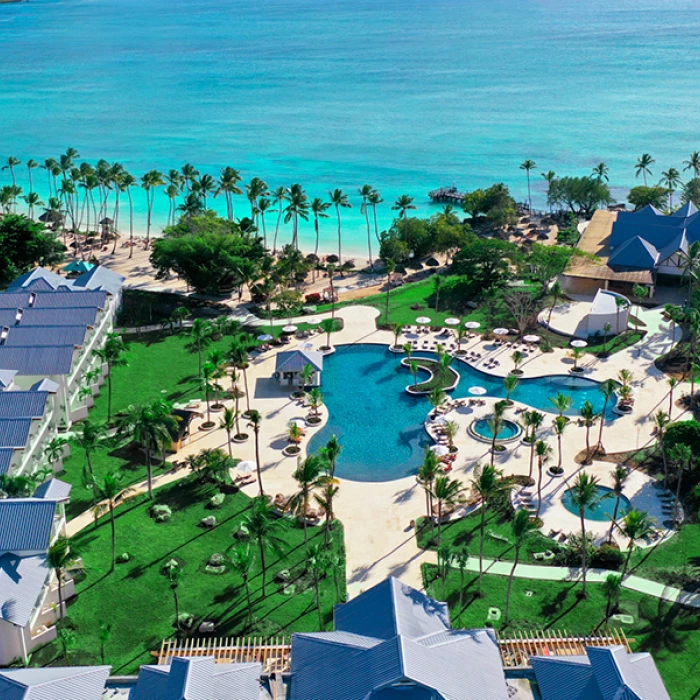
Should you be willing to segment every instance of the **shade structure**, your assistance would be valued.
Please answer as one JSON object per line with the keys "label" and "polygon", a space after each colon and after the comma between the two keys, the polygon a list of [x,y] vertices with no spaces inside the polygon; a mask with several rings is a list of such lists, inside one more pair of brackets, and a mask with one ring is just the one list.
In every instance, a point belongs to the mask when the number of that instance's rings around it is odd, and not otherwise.
{"label": "shade structure", "polygon": [[75,273],[83,273],[88,272],[94,268],[94,265],[86,261],[80,260],[74,260],[65,267],[64,268],[64,272]]}
{"label": "shade structure", "polygon": [[582,340],[574,340],[570,343],[572,347],[577,348],[583,348],[587,347],[588,343],[586,341]]}
{"label": "shade structure", "polygon": [[460,319],[452,317],[445,320],[445,324],[451,326],[455,326],[459,325],[460,321]]}
{"label": "shade structure", "polygon": [[283,332],[288,334],[297,332],[297,325],[293,325],[289,324],[291,325],[287,325],[282,328]]}
{"label": "shade structure", "polygon": [[257,340],[263,342],[268,342],[273,339],[273,336],[268,334],[262,334],[257,337]]}
{"label": "shade structure", "polygon": [[540,336],[534,335],[527,335],[523,337],[523,340],[528,343],[537,343],[541,340]]}
{"label": "shade structure", "polygon": [[429,449],[433,452],[438,456],[444,456],[450,453],[449,448],[443,445],[432,445]]}
{"label": "shade structure", "polygon": [[302,428],[306,427],[306,423],[305,420],[301,419],[294,419],[290,421],[289,425],[295,425],[300,428]]}
{"label": "shade structure", "polygon": [[448,419],[443,415],[441,415],[437,417],[432,421],[434,425],[445,425],[448,421]]}
{"label": "shade structure", "polygon": [[320,323],[321,321],[322,320],[318,317],[311,317],[307,322],[311,325],[316,325]]}
{"label": "shade structure", "polygon": [[257,466],[255,462],[251,460],[241,461],[238,465],[238,470],[242,473],[251,473],[256,471]]}
{"label": "shade structure", "polygon": [[473,395],[485,395],[487,392],[486,388],[479,386],[474,386],[469,388],[468,392]]}
{"label": "shade structure", "polygon": [[478,322],[474,321],[470,321],[465,323],[465,328],[472,330],[479,328],[482,325]]}
{"label": "shade structure", "polygon": [[416,319],[416,323],[419,324],[424,325],[428,324],[432,321],[429,317],[425,316],[421,316]]}
{"label": "shade structure", "polygon": [[494,329],[493,332],[496,335],[508,335],[510,331],[506,328],[499,327]]}

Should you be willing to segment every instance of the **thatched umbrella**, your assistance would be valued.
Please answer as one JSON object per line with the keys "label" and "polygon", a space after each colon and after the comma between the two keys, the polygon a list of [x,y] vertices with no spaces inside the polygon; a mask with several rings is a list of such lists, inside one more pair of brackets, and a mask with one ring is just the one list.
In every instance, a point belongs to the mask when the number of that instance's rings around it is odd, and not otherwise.
{"label": "thatched umbrella", "polygon": [[430,267],[438,267],[440,266],[440,262],[436,259],[432,257],[427,260],[425,264]]}
{"label": "thatched umbrella", "polygon": [[339,261],[338,255],[333,254],[326,256],[326,262],[332,264],[337,264]]}

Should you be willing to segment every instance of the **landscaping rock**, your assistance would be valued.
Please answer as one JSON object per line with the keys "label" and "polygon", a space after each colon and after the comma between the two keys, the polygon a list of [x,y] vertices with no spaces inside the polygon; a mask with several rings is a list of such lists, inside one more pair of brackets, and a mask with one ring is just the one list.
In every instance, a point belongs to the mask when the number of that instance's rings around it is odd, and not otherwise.
{"label": "landscaping rock", "polygon": [[199,625],[198,632],[201,633],[213,633],[215,630],[215,623],[210,621],[204,621]]}
{"label": "landscaping rock", "polygon": [[222,506],[225,498],[225,494],[221,493],[217,493],[210,498],[209,504],[211,508],[218,508]]}
{"label": "landscaping rock", "polygon": [[171,559],[165,563],[162,568],[165,573],[168,573],[172,568],[176,568],[180,566],[179,565],[178,561],[174,559]]}
{"label": "landscaping rock", "polygon": [[215,516],[209,516],[200,520],[199,525],[206,528],[212,528],[216,525],[217,521]]}
{"label": "landscaping rock", "polygon": [[129,553],[125,552],[117,556],[116,561],[118,563],[126,563],[130,561],[131,557]]}
{"label": "landscaping rock", "polygon": [[165,522],[169,520],[172,514],[171,508],[166,505],[160,504],[152,507],[150,513],[157,523]]}
{"label": "landscaping rock", "polygon": [[296,592],[296,585],[294,584],[288,584],[283,587],[281,591],[283,595],[290,596],[294,595]]}
{"label": "landscaping rock", "polygon": [[291,577],[291,573],[288,569],[284,569],[277,572],[274,577],[275,582],[282,583],[288,582]]}
{"label": "landscaping rock", "polygon": [[241,523],[238,529],[232,533],[234,538],[240,540],[244,540],[249,539],[249,531],[247,527],[244,523]]}
{"label": "landscaping rock", "polygon": [[205,568],[205,573],[213,575],[223,575],[226,571],[226,566],[213,566],[207,565]]}
{"label": "landscaping rock", "polygon": [[212,554],[207,563],[207,565],[217,567],[223,565],[225,562],[225,555],[219,553]]}

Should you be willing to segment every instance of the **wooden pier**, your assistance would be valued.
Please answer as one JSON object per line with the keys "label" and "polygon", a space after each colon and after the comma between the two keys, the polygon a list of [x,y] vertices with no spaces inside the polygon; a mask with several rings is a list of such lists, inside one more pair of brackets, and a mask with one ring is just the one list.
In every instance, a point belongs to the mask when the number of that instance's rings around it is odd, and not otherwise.
{"label": "wooden pier", "polygon": [[443,187],[429,192],[430,199],[434,202],[441,203],[460,204],[467,192],[460,192],[455,185],[448,187]]}

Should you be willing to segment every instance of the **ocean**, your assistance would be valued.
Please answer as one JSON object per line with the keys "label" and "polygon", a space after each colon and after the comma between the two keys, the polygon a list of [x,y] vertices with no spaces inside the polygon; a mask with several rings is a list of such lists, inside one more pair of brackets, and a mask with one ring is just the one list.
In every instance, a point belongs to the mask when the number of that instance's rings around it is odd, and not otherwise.
{"label": "ocean", "polygon": [[[352,209],[343,211],[344,248],[361,256],[365,252],[366,234],[357,188],[367,182],[380,190],[385,201],[379,210],[380,226],[388,227],[393,215],[389,205],[403,192],[414,196],[418,216],[432,213],[427,191],[448,183],[469,189],[504,180],[518,199],[526,199],[526,180],[518,165],[526,158],[534,159],[533,198],[543,207],[545,184],[539,173],[586,174],[600,160],[607,162],[614,194],[620,198],[635,183],[634,162],[645,151],[655,156],[654,180],[671,165],[680,169],[691,151],[700,149],[698,72],[700,63],[700,4],[687,0],[221,0],[32,0],[17,4],[0,4],[0,155],[41,160],[75,146],[84,159],[118,161],[136,175],[152,168],[164,170],[189,162],[215,176],[225,164],[240,169],[246,181],[256,174],[273,188],[299,181],[313,198],[339,186],[351,195]],[[321,249],[331,252],[336,246],[335,218],[322,220]],[[163,193],[156,196],[155,230],[162,228],[169,206]],[[145,194],[134,193],[139,228],[144,228]],[[312,222],[301,226],[301,244],[310,248],[314,238]],[[36,188],[46,198],[46,172],[36,169]],[[247,201],[239,197],[236,215],[249,213]],[[27,188],[26,169],[19,167],[20,184]],[[7,170],[0,173],[0,185],[10,182]],[[285,226],[281,237],[289,241],[291,230]]]}

